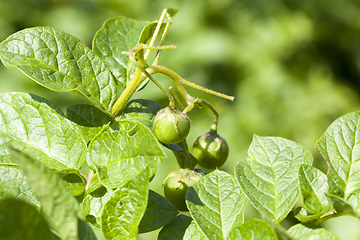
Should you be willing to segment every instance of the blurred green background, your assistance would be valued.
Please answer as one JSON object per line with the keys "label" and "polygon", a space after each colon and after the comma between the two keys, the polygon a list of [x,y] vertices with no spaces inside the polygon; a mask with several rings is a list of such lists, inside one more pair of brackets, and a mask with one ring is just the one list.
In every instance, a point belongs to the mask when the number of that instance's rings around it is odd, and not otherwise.
{"label": "blurred green background", "polygon": [[[244,159],[253,135],[279,136],[291,139],[305,146],[313,154],[315,166],[326,172],[327,164],[313,146],[333,120],[344,114],[359,109],[360,75],[360,2],[351,0],[290,1],[286,0],[221,0],[189,1],[170,0],[166,1],[150,0],[0,0],[0,40],[23,28],[46,25],[54,27],[74,35],[91,47],[92,37],[106,19],[121,15],[141,20],[157,20],[164,7],[180,8],[169,31],[166,44],[177,44],[177,49],[164,51],[159,63],[173,70],[186,79],[206,87],[235,96],[234,102],[229,101],[205,94],[196,90],[188,89],[192,95],[210,100],[220,113],[219,133],[227,139],[230,149],[229,159],[221,169],[233,173],[234,166],[240,159]],[[16,69],[7,69],[1,64],[0,69],[0,92],[25,91],[42,96],[54,102],[63,109],[72,104],[85,101],[82,97],[69,93],[54,93],[39,86]],[[360,238],[360,223],[357,219],[349,217],[341,217],[327,222],[322,225],[341,239],[351,240]],[[205,109],[193,109],[189,116],[195,124],[188,139],[190,144],[200,135],[208,131],[213,119],[210,111]],[[171,152],[167,151],[169,158],[159,166],[157,175],[151,183],[151,188],[162,193],[161,184],[169,172],[178,168]],[[145,90],[136,94],[135,98],[149,98],[166,104],[165,97],[150,83]],[[167,79],[154,75],[164,86],[170,86],[171,82]],[[295,222],[291,213],[283,225],[287,227]],[[249,205],[246,218],[255,217],[256,213]],[[156,234],[144,234],[140,239],[156,239]]]}

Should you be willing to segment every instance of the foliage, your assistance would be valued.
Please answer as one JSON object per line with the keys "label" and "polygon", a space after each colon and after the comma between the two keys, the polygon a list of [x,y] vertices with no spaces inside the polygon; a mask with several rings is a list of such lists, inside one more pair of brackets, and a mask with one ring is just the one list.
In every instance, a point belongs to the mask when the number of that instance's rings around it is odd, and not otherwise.
{"label": "foliage", "polygon": [[[359,112],[348,113],[334,121],[317,142],[316,147],[329,164],[329,173],[325,174],[314,166],[312,154],[303,146],[286,138],[254,135],[245,159],[237,161],[234,175],[218,169],[208,173],[187,191],[186,204],[190,215],[180,214],[168,200],[149,188],[149,182],[157,173],[158,165],[166,159],[165,152],[174,152],[181,168],[194,168],[198,160],[188,151],[186,142],[171,144],[161,144],[153,134],[152,127],[156,113],[163,107],[150,99],[129,100],[137,90],[147,90],[147,81],[152,80],[168,98],[170,108],[179,107],[185,115],[197,106],[208,107],[214,114],[215,119],[211,129],[216,131],[219,115],[213,106],[201,97],[195,98],[186,92],[184,85],[225,98],[232,98],[188,82],[168,68],[157,65],[161,51],[175,46],[164,46],[163,42],[176,10],[167,9],[158,22],[144,22],[121,17],[109,19],[95,35],[92,49],[71,35],[50,27],[35,27],[22,30],[10,36],[0,44],[0,59],[6,67],[15,67],[37,83],[53,91],[74,92],[84,97],[89,103],[78,103],[67,108],[66,113],[48,100],[32,94],[16,92],[0,94],[0,197],[1,235],[9,238],[66,239],[96,239],[93,228],[100,230],[106,239],[137,239],[139,234],[160,229],[158,239],[307,239],[313,237],[324,239],[337,239],[333,234],[318,225],[334,217],[348,215],[359,218],[360,191],[358,142]],[[301,195],[303,200],[303,206],[294,210],[299,223],[286,230],[280,224],[290,213]],[[171,77],[178,91],[166,91],[153,77],[156,72]],[[249,201],[264,218],[245,221],[245,209]],[[158,51],[152,64],[147,62],[150,50]],[[162,38],[155,47],[153,40],[162,33]],[[30,213],[34,221],[24,218],[25,211]],[[20,227],[25,230],[20,233],[16,230]],[[117,95],[118,89],[122,90],[121,95]]]}

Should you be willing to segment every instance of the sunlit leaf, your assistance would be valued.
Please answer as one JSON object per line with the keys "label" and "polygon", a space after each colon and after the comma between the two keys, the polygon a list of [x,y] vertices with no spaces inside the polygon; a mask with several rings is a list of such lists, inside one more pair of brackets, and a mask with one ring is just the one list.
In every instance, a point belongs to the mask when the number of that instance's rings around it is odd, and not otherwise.
{"label": "sunlit leaf", "polygon": [[74,126],[79,132],[84,139],[88,141],[92,140],[93,137],[100,132],[102,128],[108,124],[111,120],[111,118],[92,105],[88,104],[77,104],[69,106],[66,110],[66,117],[70,120],[75,123]]}
{"label": "sunlit leaf", "polygon": [[236,239],[241,240],[276,240],[278,239],[277,235],[273,229],[269,226],[269,224],[262,220],[256,219],[252,219],[232,229],[229,234],[227,239],[230,240]]}
{"label": "sunlit leaf", "polygon": [[95,36],[93,40],[93,51],[101,58],[102,58],[117,80],[117,84],[122,86],[125,90],[128,71],[129,66],[132,66],[128,56],[121,52],[127,51],[131,48],[134,48],[139,41],[139,37],[143,29],[149,22],[140,21],[121,16],[110,19],[105,22],[101,29],[99,29]]}
{"label": "sunlit leaf", "polygon": [[301,164],[307,164],[311,165],[312,161],[312,156],[304,147],[292,141],[278,137],[263,137],[255,135],[248,151],[248,155],[246,159],[238,163],[235,169],[236,176],[241,187],[253,205],[267,217],[276,223],[280,223],[288,214],[298,199],[300,193],[298,179],[298,171]]}
{"label": "sunlit leaf", "polygon": [[316,240],[338,240],[338,238],[328,231],[326,229],[314,226],[308,226],[301,224],[297,224],[293,226],[288,230],[288,231],[292,236],[299,240],[309,240],[307,239]]}
{"label": "sunlit leaf", "polygon": [[357,213],[360,214],[360,139],[360,112],[354,112],[342,116],[332,123],[316,144],[317,148],[328,162],[329,166],[328,180],[330,193],[344,198],[349,203],[350,203]]}
{"label": "sunlit leaf", "polygon": [[3,41],[0,45],[0,57],[5,66],[9,67],[16,67],[32,79],[41,85],[54,91],[67,92],[74,92],[82,94],[92,103],[100,109],[110,115],[110,110],[117,97],[116,85],[111,73],[99,57],[98,57],[83,43],[78,39],[71,35],[50,27],[36,27],[22,30],[12,35]]}
{"label": "sunlit leaf", "polygon": [[34,192],[29,185],[26,180],[21,171],[16,168],[12,167],[4,166],[0,166],[0,198],[11,197],[26,201],[26,202],[31,203],[35,205],[39,205],[39,203],[35,196]]}
{"label": "sunlit leaf", "polygon": [[331,194],[332,193],[330,193],[325,194],[329,197],[330,201],[332,204],[332,209],[337,213],[346,213],[349,215],[351,215],[359,217],[358,213],[355,210],[352,205],[343,198],[339,196]]}
{"label": "sunlit leaf", "polygon": [[137,239],[138,231],[138,226],[144,214],[148,197],[149,170],[147,168],[138,174],[134,174],[132,178],[120,188],[114,191],[109,200],[105,204],[101,216],[101,229],[106,239],[111,239],[115,240],[122,239]]}
{"label": "sunlit leaf", "polygon": [[113,191],[107,189],[103,186],[100,187],[92,192],[84,198],[81,205],[81,209],[83,214],[86,218],[87,222],[89,222],[95,228],[100,230],[101,228],[101,216],[105,203],[109,200],[112,195]]}
{"label": "sunlit leaf", "polygon": [[238,225],[244,221],[244,214],[246,205],[248,200],[238,185],[235,178],[226,172],[216,170],[211,173],[201,178],[195,185],[188,189],[186,197],[186,203],[191,215],[204,234],[210,239],[226,239],[229,232],[234,225]]}
{"label": "sunlit leaf", "polygon": [[11,156],[5,147],[5,144],[9,144],[15,148],[36,159],[46,166],[58,172],[77,172],[85,162],[86,143],[78,134],[74,129],[72,124],[55,105],[44,99],[37,96],[25,93],[2,93],[0,96],[0,164],[13,163]]}
{"label": "sunlit leaf", "polygon": [[325,194],[328,189],[327,179],[326,175],[319,170],[311,166],[305,165],[301,165],[299,172],[299,180],[301,193],[303,197],[303,203],[305,207],[309,212],[313,214],[317,214],[326,211],[330,209],[330,203],[327,198]]}
{"label": "sunlit leaf", "polygon": [[[117,84],[125,88],[128,84],[136,68],[130,61],[129,56],[122,53],[129,51],[130,48],[134,48],[137,43],[147,43],[151,38],[157,26],[157,22],[140,21],[121,16],[107,20],[97,32],[93,40],[93,51],[101,58],[102,58],[117,80]],[[171,17],[176,14],[177,10],[169,9],[167,16],[160,28],[159,35],[163,32],[165,26],[167,21],[171,21]],[[148,82],[146,81],[138,88],[140,89]]]}
{"label": "sunlit leaf", "polygon": [[127,120],[122,120],[115,123],[99,134],[96,137],[90,144],[88,148],[89,149],[88,162],[97,172],[102,183],[108,188],[115,188],[120,186],[133,176],[141,172],[146,168],[150,168],[150,174],[153,175],[156,170],[156,166],[164,160],[165,156],[161,147],[149,129],[139,122]]}
{"label": "sunlit leaf", "polygon": [[310,223],[320,219],[327,211],[325,210],[322,212],[321,212],[314,214],[309,214],[307,210],[306,209],[302,207],[297,207],[294,212],[295,218],[299,220],[302,223]]}
{"label": "sunlit leaf", "polygon": [[188,227],[185,232],[183,239],[186,240],[190,240],[194,239],[201,240],[209,240],[209,238],[202,232],[201,228],[197,225],[195,221],[193,220]]}

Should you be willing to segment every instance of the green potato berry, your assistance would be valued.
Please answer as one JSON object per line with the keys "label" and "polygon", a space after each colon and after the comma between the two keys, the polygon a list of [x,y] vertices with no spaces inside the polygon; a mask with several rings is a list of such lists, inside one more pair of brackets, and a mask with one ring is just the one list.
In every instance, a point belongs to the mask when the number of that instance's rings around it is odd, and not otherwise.
{"label": "green potato berry", "polygon": [[165,180],[163,184],[165,197],[180,211],[188,211],[185,200],[186,193],[188,189],[196,183],[205,173],[199,169],[199,170],[193,169],[195,170],[185,169],[180,169],[169,174]]}
{"label": "green potato berry", "polygon": [[221,137],[214,131],[211,131],[197,138],[193,145],[193,154],[197,159],[199,165],[205,168],[210,169],[218,168],[222,166],[225,162],[227,158],[229,153],[229,149],[225,139]]}
{"label": "green potato berry", "polygon": [[159,111],[156,116],[154,121],[153,128],[153,132],[156,138],[161,142],[165,144],[175,144],[185,140],[190,130],[190,121],[186,114],[183,113],[176,109],[171,109],[168,107]]}

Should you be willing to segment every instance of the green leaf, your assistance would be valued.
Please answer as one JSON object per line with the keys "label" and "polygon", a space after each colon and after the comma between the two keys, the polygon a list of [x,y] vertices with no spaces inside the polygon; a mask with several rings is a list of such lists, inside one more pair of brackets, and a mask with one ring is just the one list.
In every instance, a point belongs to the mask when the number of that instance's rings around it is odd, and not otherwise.
{"label": "green leaf", "polygon": [[254,206],[268,218],[276,223],[280,223],[288,214],[298,199],[300,193],[298,179],[298,171],[301,164],[306,164],[311,165],[312,161],[312,156],[304,147],[292,141],[278,137],[263,137],[255,135],[250,146],[246,160],[239,162],[235,168],[236,177],[242,189]]}
{"label": "green leaf", "polygon": [[328,175],[329,189],[330,193],[344,198],[348,202],[349,202],[358,214],[360,214],[360,146],[360,130],[360,112],[353,112],[345,115],[339,118],[332,123],[320,139],[317,141],[316,146],[327,161],[329,165],[329,171]]}
{"label": "green leaf", "polygon": [[[102,58],[117,80],[117,84],[121,86],[125,89],[132,77],[136,68],[130,61],[128,56],[123,53],[129,51],[130,48],[134,48],[139,43],[147,43],[151,38],[157,26],[157,22],[140,21],[121,16],[107,20],[97,32],[93,40],[93,51],[101,58]],[[177,10],[169,9],[167,16],[160,28],[159,35],[163,32],[167,21],[171,21],[171,17],[176,14]],[[148,81],[144,81],[141,85],[138,90],[142,89],[146,85]]]}
{"label": "green leaf", "polygon": [[315,222],[315,221],[320,219],[327,211],[328,210],[323,210],[325,211],[321,212],[314,214],[308,214],[307,210],[305,208],[299,207],[297,208],[296,208],[294,212],[295,218],[299,220],[302,223],[308,223]]}
{"label": "green leaf", "polygon": [[176,9],[172,8],[167,8],[166,19],[165,18],[164,22],[170,22],[174,21],[172,19],[175,14],[179,11],[179,8]]}
{"label": "green leaf", "polygon": [[24,93],[2,93],[0,96],[0,164],[14,164],[11,156],[5,147],[8,144],[41,162],[49,168],[62,173],[72,172],[76,173],[85,162],[86,145],[84,141],[73,128],[73,123],[66,119],[61,110],[46,100],[35,95]]}
{"label": "green leaf", "polygon": [[277,238],[280,240],[297,240],[297,239],[293,237],[288,233],[286,229],[279,224],[272,222],[274,221],[270,221],[266,218],[264,219],[270,227],[274,230],[277,235]]}
{"label": "green leaf", "polygon": [[113,192],[114,191],[106,189],[103,185],[97,189],[86,196],[82,202],[81,207],[82,212],[86,217],[87,221],[94,227],[99,230],[101,229],[101,217],[104,205],[109,200],[113,193]]}
{"label": "green leaf", "polygon": [[330,203],[327,198],[325,194],[328,189],[327,179],[326,175],[319,170],[311,166],[307,165],[301,165],[299,169],[299,177],[300,189],[303,199],[303,203],[308,212],[313,214],[317,214],[326,211],[330,210]]}
{"label": "green leaf", "polygon": [[157,229],[163,226],[171,221],[178,213],[177,209],[165,198],[159,194],[149,189],[148,201],[146,210],[142,219],[139,226],[139,233],[144,233],[152,231]]}
{"label": "green leaf", "polygon": [[71,173],[72,174],[68,174],[64,175],[61,177],[62,179],[65,183],[73,196],[78,196],[84,192],[85,190],[85,182],[86,180],[81,176],[80,175]]}
{"label": "green leaf", "polygon": [[128,56],[121,52],[127,51],[131,48],[134,48],[139,41],[139,38],[143,29],[149,22],[145,22],[136,20],[120,16],[122,17],[117,17],[107,20],[101,28],[97,32],[93,40],[93,50],[99,57],[103,59],[105,63],[117,80],[117,84],[120,85],[125,89],[128,72],[128,69],[131,65],[131,63]]}
{"label": "green leaf", "polygon": [[133,176],[141,172],[146,168],[149,167],[150,175],[154,174],[156,170],[156,166],[164,160],[165,156],[163,151],[158,142],[149,129],[139,122],[128,120],[122,120],[115,123],[96,136],[89,146],[88,162],[89,166],[95,168],[102,183],[104,185],[108,188],[116,188],[123,185],[125,182]]}
{"label": "green leaf", "polygon": [[350,213],[349,215],[360,217],[352,206],[351,204],[341,197],[334,195],[330,193],[327,193],[327,195],[331,201],[333,210],[337,213]]}
{"label": "green leaf", "polygon": [[[152,38],[153,34],[154,33],[157,26],[158,22],[153,22],[148,24],[147,24],[142,31],[139,39],[139,43],[146,43]],[[166,8],[167,11],[165,17],[159,31],[159,35],[160,34],[162,33],[167,22],[173,23],[172,17],[177,13],[179,9]]]}
{"label": "green leaf", "polygon": [[176,240],[182,240],[184,236],[186,230],[192,221],[192,218],[184,215],[179,215],[175,218],[169,223],[163,227],[158,236],[158,240],[169,240],[167,239]]}
{"label": "green leaf", "polygon": [[106,239],[112,239],[116,240],[121,239],[137,239],[138,231],[138,226],[146,209],[146,205],[148,197],[148,187],[150,174],[148,167],[141,172],[135,175],[124,185],[115,191],[103,207],[103,211],[101,217],[101,225],[102,231]]}
{"label": "green leaf", "polygon": [[316,240],[338,240],[338,238],[328,231],[326,229],[314,226],[312,226],[308,225],[308,226],[301,224],[297,224],[293,226],[288,230],[288,231],[292,236],[299,240],[309,240],[307,239]]}
{"label": "green leaf", "polygon": [[95,240],[97,239],[93,231],[90,226],[85,221],[78,219],[78,226],[79,240]]}
{"label": "green leaf", "polygon": [[194,220],[193,220],[186,230],[184,236],[183,240],[190,240],[194,239],[199,240],[209,240],[205,234],[204,234],[200,228],[196,223]]}
{"label": "green leaf", "polygon": [[188,189],[186,196],[186,203],[191,215],[197,224],[209,239],[226,239],[229,232],[233,226],[242,223],[244,220],[244,212],[248,200],[241,190],[236,181],[235,177],[223,171],[216,170],[211,173],[203,177],[194,185]]}
{"label": "green leaf", "polygon": [[34,190],[35,194],[40,201],[43,212],[50,218],[58,233],[61,239],[78,240],[78,217],[83,217],[80,213],[79,205],[68,189],[64,182],[54,172],[47,168],[39,162],[34,160],[11,148],[9,150],[18,164],[19,168],[23,173],[32,189]]}
{"label": "green leaf", "polygon": [[236,227],[231,230],[227,239],[231,240],[235,239],[242,240],[276,240],[278,239],[277,235],[273,229],[269,226],[269,224],[262,220],[256,219],[252,219]]}
{"label": "green leaf", "polygon": [[32,79],[41,85],[54,91],[65,92],[74,92],[82,94],[94,105],[111,116],[110,111],[111,107],[117,98],[117,93],[116,84],[110,72],[101,59],[94,54],[87,46],[78,39],[71,35],[50,27],[35,27],[20,31],[10,36],[0,44],[0,58],[6,67],[16,67]]}
{"label": "green leaf", "polygon": [[130,119],[137,120],[141,122],[152,130],[153,122],[158,111],[164,107],[157,102],[152,100],[144,99],[135,99],[128,102],[124,111],[124,116],[126,119]]}
{"label": "green leaf", "polygon": [[86,191],[88,194],[91,193],[99,188],[103,187],[103,185],[101,185],[101,183],[98,177],[99,176],[93,177],[90,179],[87,180],[91,182],[88,182],[86,187]]}
{"label": "green leaf", "polygon": [[34,192],[29,185],[26,180],[22,173],[17,168],[5,166],[0,166],[0,198],[8,197],[12,197],[32,203],[34,205],[39,205],[39,202],[36,198]]}
{"label": "green leaf", "polygon": [[0,200],[0,233],[1,239],[12,240],[28,239],[47,240],[54,240],[56,239],[54,235],[51,231],[44,218],[34,206],[28,203],[18,199],[6,198]]}
{"label": "green leaf", "polygon": [[75,123],[75,127],[81,135],[86,141],[91,141],[96,134],[98,134],[104,126],[105,126],[112,120],[109,116],[105,114],[97,108],[92,105],[86,104],[76,104],[69,106],[66,110],[66,117],[70,120]]}

